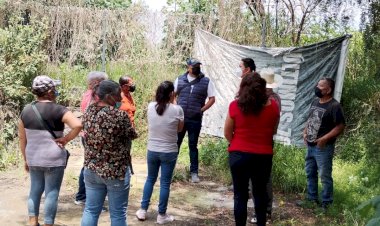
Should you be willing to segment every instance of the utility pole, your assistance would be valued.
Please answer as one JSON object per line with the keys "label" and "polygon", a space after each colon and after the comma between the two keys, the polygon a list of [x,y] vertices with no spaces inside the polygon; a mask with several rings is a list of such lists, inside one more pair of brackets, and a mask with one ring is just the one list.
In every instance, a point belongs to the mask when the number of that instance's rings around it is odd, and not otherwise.
{"label": "utility pole", "polygon": [[276,47],[278,44],[278,0],[276,0],[275,11],[275,18],[276,16],[275,21],[275,31],[276,35],[275,33],[276,37]]}
{"label": "utility pole", "polygon": [[262,18],[262,43],[261,47],[266,47],[266,21],[265,14]]}
{"label": "utility pole", "polygon": [[104,9],[103,14],[102,34],[102,53],[101,57],[102,61],[102,71],[105,72],[106,72],[106,42],[107,24],[107,18],[106,20],[107,14],[106,9]]}
{"label": "utility pole", "polygon": [[[262,30],[262,43],[261,47],[266,47],[266,17],[265,8],[263,5],[262,10],[262,12],[260,14],[261,18]],[[269,8],[268,9],[268,14],[269,12]],[[269,5],[267,6],[269,7]]]}

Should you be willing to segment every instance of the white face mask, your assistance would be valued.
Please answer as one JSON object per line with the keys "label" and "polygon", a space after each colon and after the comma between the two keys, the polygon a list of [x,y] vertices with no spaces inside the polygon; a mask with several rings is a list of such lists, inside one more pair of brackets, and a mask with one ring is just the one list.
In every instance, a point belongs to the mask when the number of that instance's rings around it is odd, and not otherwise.
{"label": "white face mask", "polygon": [[242,71],[240,67],[236,68],[234,71],[234,75],[239,78],[242,78]]}

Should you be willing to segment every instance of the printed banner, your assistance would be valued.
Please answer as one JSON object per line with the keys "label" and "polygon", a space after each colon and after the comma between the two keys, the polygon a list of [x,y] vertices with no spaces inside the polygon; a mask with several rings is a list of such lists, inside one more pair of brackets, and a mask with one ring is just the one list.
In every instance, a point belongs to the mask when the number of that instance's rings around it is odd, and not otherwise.
{"label": "printed banner", "polygon": [[229,103],[235,98],[241,79],[235,75],[235,71],[239,68],[239,64],[242,58],[248,57],[254,59],[259,74],[262,69],[272,69],[275,73],[277,77],[281,76],[282,80],[281,85],[277,88],[273,90],[280,95],[282,108],[280,122],[275,140],[285,144],[303,145],[302,131],[303,131],[312,100],[316,98],[314,94],[314,88],[321,77],[328,77],[334,79],[336,82],[334,98],[340,101],[343,83],[345,64],[350,35],[348,35],[303,47],[277,48],[267,48],[244,46],[235,44],[222,39],[208,32],[198,29],[195,33],[195,39],[193,52],[194,56],[202,62],[202,70],[206,76],[210,78],[215,84],[217,92],[216,99],[216,103],[205,113],[202,124],[202,133],[223,137],[223,133],[224,121],[228,111]]}

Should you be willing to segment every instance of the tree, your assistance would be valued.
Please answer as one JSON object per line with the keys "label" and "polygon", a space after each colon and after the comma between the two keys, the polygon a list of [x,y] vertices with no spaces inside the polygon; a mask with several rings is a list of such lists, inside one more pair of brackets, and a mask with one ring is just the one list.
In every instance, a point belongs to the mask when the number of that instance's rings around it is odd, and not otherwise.
{"label": "tree", "polygon": [[364,33],[364,47],[369,59],[371,59],[368,66],[372,69],[373,73],[380,77],[380,50],[379,52],[380,46],[380,2],[378,1],[372,1],[370,4],[368,18],[369,16],[369,20],[365,28]]}

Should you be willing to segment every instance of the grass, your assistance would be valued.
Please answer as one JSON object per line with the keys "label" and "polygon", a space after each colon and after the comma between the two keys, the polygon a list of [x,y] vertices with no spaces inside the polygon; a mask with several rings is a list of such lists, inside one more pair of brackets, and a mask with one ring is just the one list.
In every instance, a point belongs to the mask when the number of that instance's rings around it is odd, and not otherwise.
{"label": "grass", "polygon": [[2,143],[0,143],[0,171],[2,170],[6,170],[7,168],[21,164],[23,161],[21,156],[21,152],[19,151],[18,140],[19,139],[15,139],[15,140]]}
{"label": "grass", "polygon": [[[369,219],[361,217],[356,209],[361,203],[380,194],[379,179],[377,171],[369,167],[365,161],[360,161],[355,163],[347,162],[335,157],[333,165],[334,195],[334,203],[325,214],[321,208],[312,209],[317,218],[318,225],[361,225]],[[304,159],[306,151],[305,148],[301,148],[276,144],[273,165],[273,185],[275,190],[288,194],[301,194],[303,197],[306,190],[306,176],[304,168]],[[227,144],[223,139],[213,138],[207,138],[201,141],[200,154],[200,161],[206,169],[205,171],[210,176],[220,181],[229,182],[229,175],[227,151]],[[290,222],[281,222],[277,225],[300,225],[295,221]],[[321,191],[321,184],[318,189]]]}
{"label": "grass", "polygon": [[[350,137],[343,137],[337,146],[337,155],[334,161],[333,175],[334,181],[334,203],[327,213],[323,213],[319,208],[314,210],[319,225],[362,225],[369,220],[360,216],[356,209],[362,202],[380,194],[379,166],[375,164],[377,160],[373,162],[374,166],[370,165],[368,159],[368,153],[376,153],[373,149],[376,142],[376,125],[371,126],[370,122],[362,120],[365,127],[357,129],[358,135],[350,129],[349,133]],[[166,65],[161,63],[137,64],[129,64],[122,62],[107,63],[107,73],[111,79],[117,81],[120,76],[127,74],[133,78],[137,88],[133,96],[137,106],[137,110],[135,118],[139,137],[133,142],[132,157],[146,157],[147,131],[146,112],[147,104],[153,100],[155,89],[160,82],[166,80],[173,81],[183,70],[179,67]],[[306,186],[306,178],[304,167],[305,148],[300,148],[276,144],[273,166],[273,179],[274,189],[285,194],[304,194]],[[228,161],[227,143],[224,139],[206,136],[199,139],[199,157],[202,174],[225,184],[230,184],[231,180]],[[62,80],[60,103],[75,107],[79,106],[81,95],[86,90],[86,76],[88,72],[100,69],[95,67],[89,69],[78,66],[73,67],[63,64],[58,66],[48,65],[44,73]],[[187,141],[186,137],[181,148],[173,180],[182,181],[189,179],[189,159]],[[360,106],[364,106],[364,112],[371,119],[374,109],[368,106],[376,100],[367,95],[362,94],[354,101],[349,103],[347,98],[342,101],[351,109],[357,109],[357,111],[349,112],[351,118],[359,119]],[[20,153],[12,150],[18,150],[17,142],[11,142],[6,145],[0,146],[0,169],[20,162]],[[285,222],[276,222],[276,225],[299,225],[298,220],[289,220]],[[359,92],[352,83],[348,83],[344,92]],[[367,82],[362,81],[357,85],[363,90]],[[370,91],[377,94],[378,90],[374,88],[372,81]],[[372,131],[364,132],[364,128],[368,128]],[[373,144],[368,145],[370,138]],[[347,156],[354,156],[352,159]]]}

